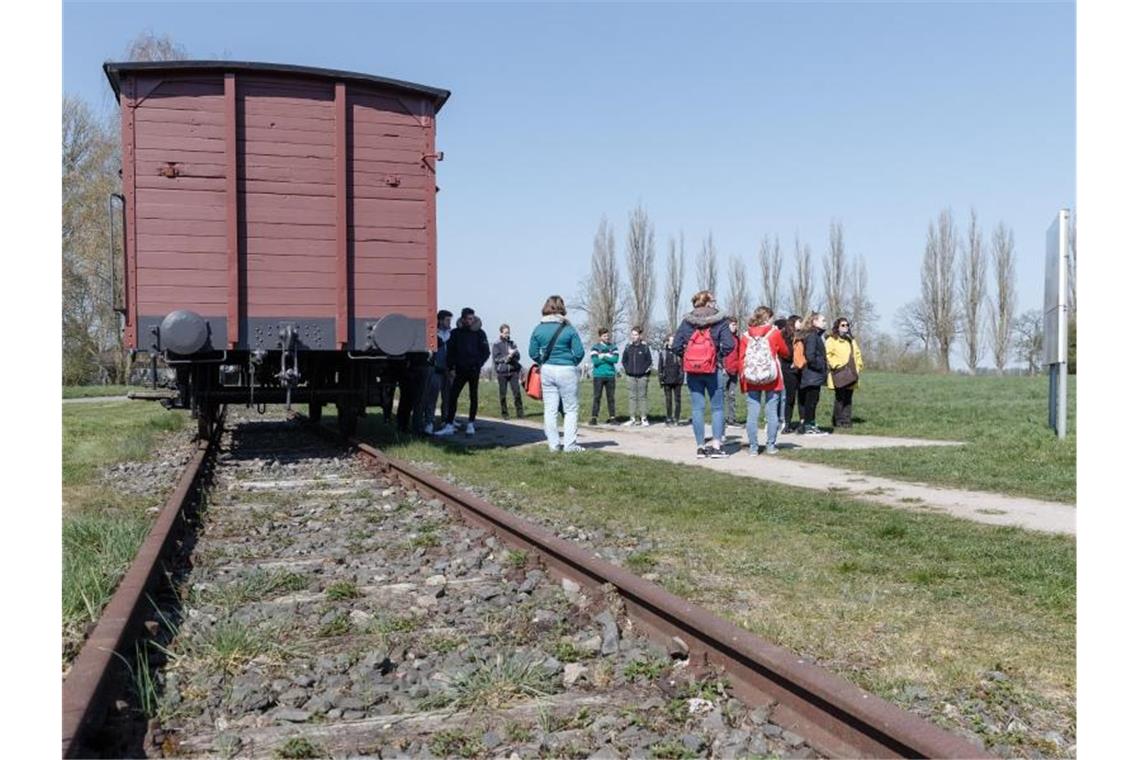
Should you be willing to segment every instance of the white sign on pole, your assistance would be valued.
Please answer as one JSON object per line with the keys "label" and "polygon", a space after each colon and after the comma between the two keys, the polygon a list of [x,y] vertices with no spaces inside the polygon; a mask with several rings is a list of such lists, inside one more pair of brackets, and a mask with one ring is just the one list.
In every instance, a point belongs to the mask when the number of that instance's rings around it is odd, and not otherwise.
{"label": "white sign on pole", "polygon": [[1063,209],[1048,230],[1046,240],[1045,297],[1043,313],[1044,331],[1044,348],[1043,365],[1067,363],[1067,270],[1069,210]]}
{"label": "white sign on pole", "polygon": [[1046,238],[1046,261],[1044,315],[1044,354],[1043,363],[1049,367],[1049,424],[1061,439],[1066,436],[1067,416],[1067,349],[1068,345],[1067,284],[1069,210],[1062,209],[1048,231]]}

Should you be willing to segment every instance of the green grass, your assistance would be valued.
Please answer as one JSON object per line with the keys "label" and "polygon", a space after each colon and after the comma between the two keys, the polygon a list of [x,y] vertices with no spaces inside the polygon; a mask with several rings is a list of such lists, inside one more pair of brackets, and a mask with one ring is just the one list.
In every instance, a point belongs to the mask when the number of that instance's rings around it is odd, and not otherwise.
{"label": "green grass", "polygon": [[[843,433],[963,441],[969,446],[948,448],[892,448],[857,451],[795,450],[790,456],[896,479],[1074,503],[1076,485],[1076,380],[1070,376],[1068,438],[1060,442],[1047,426],[1047,377],[972,377],[955,375],[864,373],[854,399],[855,428]],[[498,382],[484,381],[480,387],[479,415],[486,418],[499,418]],[[664,421],[664,395],[654,376],[649,385],[650,421]],[[614,403],[619,421],[628,418],[628,393],[625,378],[618,378]],[[835,394],[824,388],[817,411],[817,421],[828,428]],[[580,422],[588,422],[592,397],[591,381],[579,383]],[[541,403],[524,397],[527,419],[542,421]],[[745,420],[745,399],[737,392],[736,418]],[[683,417],[687,418],[691,406],[686,389],[682,394]],[[781,436],[781,442],[796,442],[797,436]],[[465,414],[467,402],[463,394],[459,406]],[[599,417],[604,419],[608,413],[603,402]],[[729,429],[730,434],[744,434],[742,429]],[[508,394],[508,405],[513,416],[513,402]]]}
{"label": "green grass", "polygon": [[62,494],[63,498],[62,540],[63,548],[62,604],[64,656],[66,662],[78,652],[86,625],[97,620],[150,527],[153,517],[146,510],[161,503],[162,494],[128,495],[99,478],[99,469],[120,462],[148,459],[162,433],[177,430],[188,424],[185,416],[142,401],[66,405],[63,410]]}
{"label": "green grass", "polygon": [[[884,477],[1074,503],[1076,496],[1076,380],[1070,377],[1068,393],[1069,415],[1067,439],[1059,440],[1047,426],[1048,379],[1044,377],[980,377],[867,373],[856,390],[853,408],[856,423],[850,434],[866,434],[963,441],[966,447],[897,448],[856,451],[796,451],[793,457],[849,468]],[[823,424],[828,424],[833,396],[825,390],[816,418]],[[782,439],[794,441],[795,435]]]}
{"label": "green grass", "polygon": [[[976,691],[985,672],[1001,669],[1062,733],[1075,727],[1075,541],[1071,538],[982,525],[940,515],[912,513],[853,500],[842,493],[826,494],[751,480],[705,469],[590,451],[571,458],[552,456],[541,447],[479,449],[419,440],[395,441],[389,429],[370,418],[361,432],[399,458],[431,463],[438,473],[481,488],[494,503],[529,517],[542,517],[592,530],[631,533],[652,542],[662,585],[786,647],[803,653],[881,696],[908,706],[903,686],[918,684],[946,702]],[[996,701],[985,708],[1012,717],[1019,703]],[[969,725],[968,714],[957,725]]]}
{"label": "green grass", "polygon": [[62,399],[98,397],[109,396],[123,396],[133,390],[138,390],[139,386],[117,385],[91,385],[87,386],[62,386]]}

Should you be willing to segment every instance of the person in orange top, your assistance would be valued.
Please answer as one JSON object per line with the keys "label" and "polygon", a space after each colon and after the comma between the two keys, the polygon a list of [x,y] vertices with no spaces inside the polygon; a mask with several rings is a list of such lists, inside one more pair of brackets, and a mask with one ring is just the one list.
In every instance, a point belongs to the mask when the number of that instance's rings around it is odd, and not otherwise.
{"label": "person in orange top", "polygon": [[737,359],[741,389],[746,395],[747,411],[746,428],[751,456],[759,455],[758,426],[762,394],[764,394],[765,417],[767,430],[766,453],[773,454],[777,452],[776,441],[779,430],[781,392],[784,388],[782,372],[779,359],[790,357],[790,350],[781,333],[773,324],[773,311],[766,306],[759,306],[749,320],[747,330],[739,341]]}

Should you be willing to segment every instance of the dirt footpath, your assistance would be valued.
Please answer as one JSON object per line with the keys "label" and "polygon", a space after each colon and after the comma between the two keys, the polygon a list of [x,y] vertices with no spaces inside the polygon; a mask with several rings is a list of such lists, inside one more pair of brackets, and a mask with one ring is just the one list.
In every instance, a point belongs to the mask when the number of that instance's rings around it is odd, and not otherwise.
{"label": "dirt footpath", "polygon": [[[777,455],[748,456],[745,428],[729,426],[724,447],[733,455],[725,459],[696,459],[691,426],[667,427],[657,423],[648,428],[637,427],[587,426],[579,428],[579,444],[588,449],[597,449],[692,465],[787,485],[842,494],[854,498],[913,511],[941,513],[988,524],[1012,526],[1051,533],[1076,535],[1076,505],[899,481],[820,464],[797,461]],[[782,453],[800,448],[855,449],[912,446],[955,446],[957,442],[874,436],[833,434],[825,436],[782,435],[777,445]],[[506,446],[544,442],[538,421],[478,421],[476,437],[456,436],[456,440],[468,440],[477,445],[494,443]]]}

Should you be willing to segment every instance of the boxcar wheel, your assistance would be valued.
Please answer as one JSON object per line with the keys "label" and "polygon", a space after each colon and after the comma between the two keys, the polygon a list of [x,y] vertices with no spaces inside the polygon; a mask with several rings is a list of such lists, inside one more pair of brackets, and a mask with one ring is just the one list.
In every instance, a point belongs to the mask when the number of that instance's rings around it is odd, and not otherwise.
{"label": "boxcar wheel", "polygon": [[216,416],[214,406],[204,404],[200,406],[198,416],[198,438],[202,440],[208,440],[213,432],[213,427]]}

